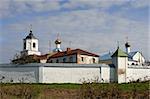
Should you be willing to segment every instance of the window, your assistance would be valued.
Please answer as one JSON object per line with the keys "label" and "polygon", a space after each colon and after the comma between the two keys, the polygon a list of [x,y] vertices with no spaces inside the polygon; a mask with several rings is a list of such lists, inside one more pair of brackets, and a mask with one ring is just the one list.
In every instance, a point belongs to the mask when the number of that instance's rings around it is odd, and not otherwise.
{"label": "window", "polygon": [[96,62],[94,57],[93,59],[93,63],[95,63]]}
{"label": "window", "polygon": [[73,62],[73,57],[70,57],[69,60],[69,62]]}
{"label": "window", "polygon": [[33,48],[37,47],[36,46],[35,42],[34,44],[33,42]]}
{"label": "window", "polygon": [[131,64],[134,65],[134,63]]}
{"label": "window", "polygon": [[50,59],[50,63],[53,63],[52,59],[51,61]]}
{"label": "window", "polygon": [[59,60],[57,58],[56,63],[59,63]]}
{"label": "window", "polygon": [[65,63],[66,62],[66,58],[63,58],[63,62]]}
{"label": "window", "polygon": [[81,61],[84,62],[84,57],[81,57]]}

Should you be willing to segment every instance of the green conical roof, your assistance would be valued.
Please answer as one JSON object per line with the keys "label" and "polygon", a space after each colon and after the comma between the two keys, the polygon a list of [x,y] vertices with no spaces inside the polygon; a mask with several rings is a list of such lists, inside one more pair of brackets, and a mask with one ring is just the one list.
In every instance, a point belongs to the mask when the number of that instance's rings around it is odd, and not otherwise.
{"label": "green conical roof", "polygon": [[118,48],[115,52],[111,57],[128,57],[128,56],[125,52],[120,49],[119,50],[119,46]]}

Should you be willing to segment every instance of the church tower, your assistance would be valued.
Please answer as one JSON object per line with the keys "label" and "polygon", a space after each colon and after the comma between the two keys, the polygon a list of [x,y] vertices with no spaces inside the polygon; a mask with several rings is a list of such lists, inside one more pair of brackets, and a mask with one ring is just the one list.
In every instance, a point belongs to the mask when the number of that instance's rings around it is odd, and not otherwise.
{"label": "church tower", "polygon": [[59,39],[59,35],[58,33],[57,38],[55,41],[56,47],[53,51],[54,52],[62,52],[61,45],[61,40]]}
{"label": "church tower", "polygon": [[128,41],[128,37],[127,36],[127,40],[125,44],[126,52],[127,54],[130,53],[131,50],[131,46]]}
{"label": "church tower", "polygon": [[41,52],[38,51],[38,40],[33,34],[31,29],[30,28],[30,32],[28,36],[25,36],[27,37],[23,39],[23,51],[21,51],[21,56],[34,55],[41,55]]}
{"label": "church tower", "polygon": [[130,47],[132,46],[128,43],[130,42],[126,42],[125,45],[126,49],[126,53],[130,53],[131,49]]}

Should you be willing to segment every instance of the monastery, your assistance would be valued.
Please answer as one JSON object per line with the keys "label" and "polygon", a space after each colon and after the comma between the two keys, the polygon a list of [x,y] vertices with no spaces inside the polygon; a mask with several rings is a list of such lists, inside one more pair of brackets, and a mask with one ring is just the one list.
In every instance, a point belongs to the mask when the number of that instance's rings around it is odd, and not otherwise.
{"label": "monastery", "polygon": [[30,33],[23,40],[23,49],[20,53],[20,56],[15,59],[13,59],[11,64],[0,64],[0,82],[15,83],[23,82],[24,83],[81,83],[85,81],[89,81],[90,82],[95,81],[103,83],[116,82],[121,83],[125,83],[135,81],[143,81],[150,80],[150,66],[146,65],[145,63],[145,59],[141,52],[137,51],[135,52],[131,52],[130,50],[131,45],[127,41],[126,44],[125,42],[126,52],[123,51],[118,47],[115,52],[106,54],[101,56],[98,55],[94,53],[92,53],[82,49],[75,49],[67,48],[64,52],[61,48],[61,41],[58,37],[55,42],[56,46],[56,47],[53,51],[53,52],[43,55],[42,56],[39,50],[38,40],[34,35],[30,29]]}

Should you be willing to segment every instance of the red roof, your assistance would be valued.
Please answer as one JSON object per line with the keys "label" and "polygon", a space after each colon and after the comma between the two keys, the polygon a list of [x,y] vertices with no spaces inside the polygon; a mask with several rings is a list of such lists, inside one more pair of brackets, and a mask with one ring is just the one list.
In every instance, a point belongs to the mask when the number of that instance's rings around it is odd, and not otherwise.
{"label": "red roof", "polygon": [[71,55],[77,54],[91,56],[98,57],[100,56],[93,53],[88,52],[84,50],[78,49],[73,49],[75,50],[71,50],[60,52],[59,52],[51,56],[50,58],[54,58],[66,56]]}

